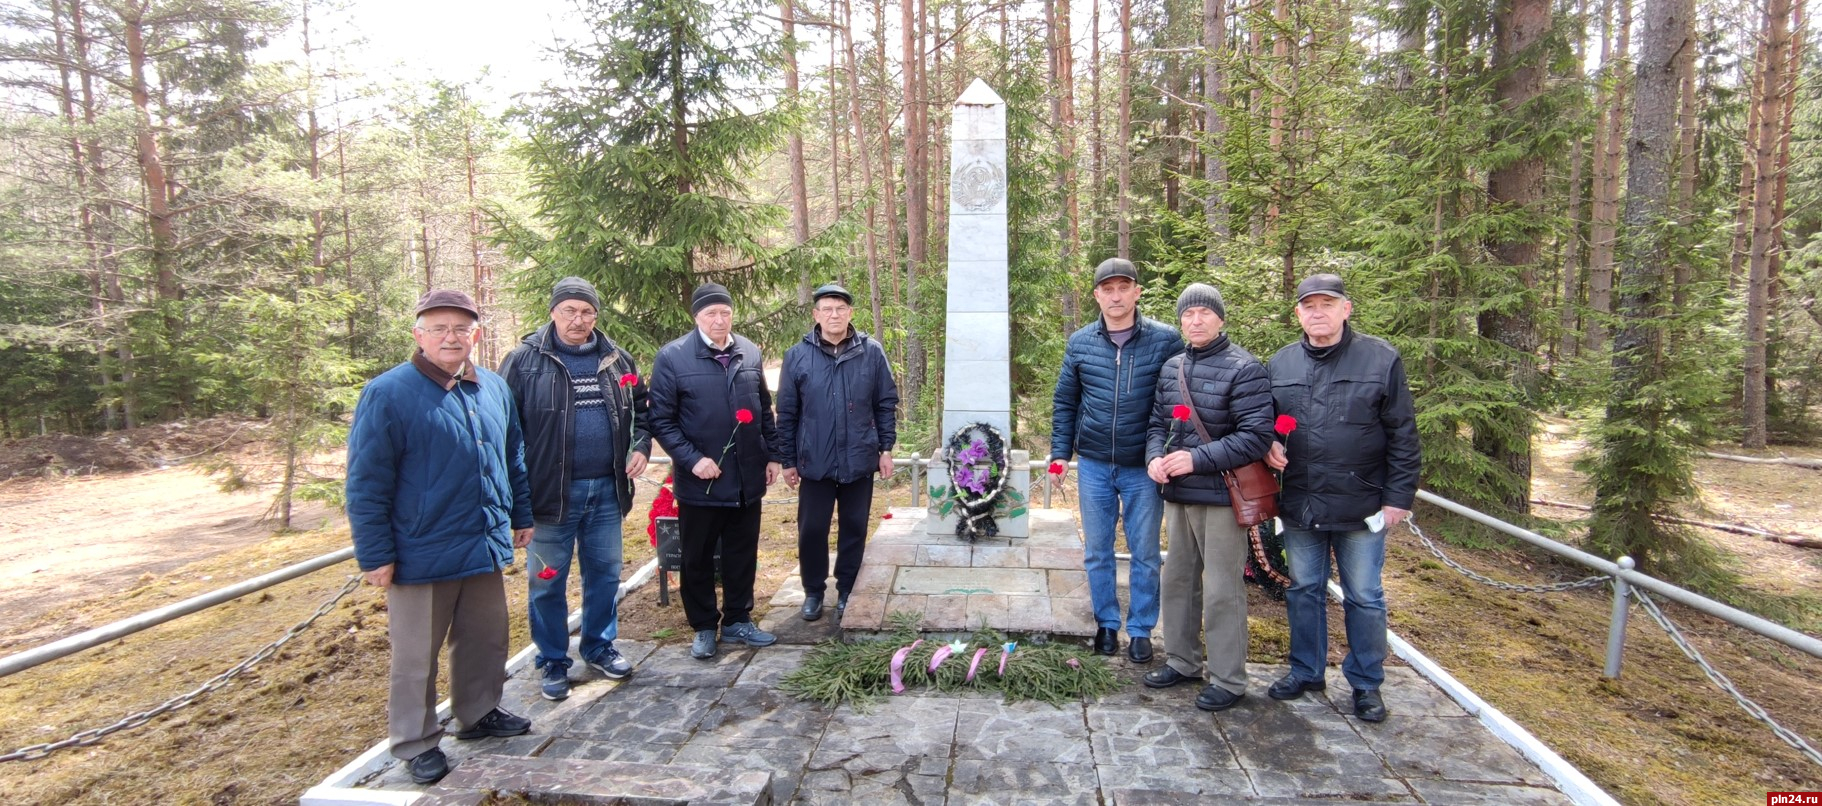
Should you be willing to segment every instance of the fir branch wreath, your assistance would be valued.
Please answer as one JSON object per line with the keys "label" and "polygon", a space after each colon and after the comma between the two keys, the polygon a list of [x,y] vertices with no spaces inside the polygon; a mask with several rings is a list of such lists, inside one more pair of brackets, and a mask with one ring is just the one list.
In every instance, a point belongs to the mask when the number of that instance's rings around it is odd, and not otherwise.
{"label": "fir branch wreath", "polygon": [[[1008,457],[1003,434],[987,422],[974,422],[957,429],[948,440],[945,453],[958,520],[957,535],[969,541],[997,535],[999,530],[991,513],[1009,484]],[[983,474],[973,466],[984,458],[990,465]]]}

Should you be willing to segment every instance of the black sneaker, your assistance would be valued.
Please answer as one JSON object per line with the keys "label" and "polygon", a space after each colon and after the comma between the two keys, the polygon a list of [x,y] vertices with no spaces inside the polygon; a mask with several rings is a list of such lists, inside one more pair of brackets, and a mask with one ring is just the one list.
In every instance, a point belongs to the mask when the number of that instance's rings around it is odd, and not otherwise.
{"label": "black sneaker", "polygon": [[612,680],[621,680],[626,678],[633,672],[633,666],[625,657],[610,645],[597,657],[587,661],[588,666],[605,677]]}
{"label": "black sneaker", "polygon": [[528,733],[531,723],[529,719],[511,714],[497,707],[471,725],[453,734],[458,739],[472,739],[484,737],[509,737]]}
{"label": "black sneaker", "polygon": [[545,661],[541,676],[541,694],[544,699],[555,701],[565,700],[571,691],[571,684],[567,674],[567,663]]}
{"label": "black sneaker", "polygon": [[407,768],[413,782],[422,785],[435,783],[447,775],[450,770],[446,755],[440,748],[434,747],[408,760]]}

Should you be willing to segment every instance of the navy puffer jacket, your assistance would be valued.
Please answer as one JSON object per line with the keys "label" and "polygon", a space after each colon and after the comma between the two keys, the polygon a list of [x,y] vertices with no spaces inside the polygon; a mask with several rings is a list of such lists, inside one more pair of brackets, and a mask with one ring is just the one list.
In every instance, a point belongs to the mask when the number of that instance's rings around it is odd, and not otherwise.
{"label": "navy puffer jacket", "polygon": [[1413,402],[1400,355],[1389,342],[1345,328],[1339,344],[1315,349],[1305,339],[1284,348],[1273,357],[1268,368],[1277,412],[1295,417],[1297,425],[1286,441],[1288,464],[1282,477],[1281,516],[1289,526],[1328,531],[1365,530],[1364,519],[1388,506],[1409,510],[1413,507],[1421,463]]}
{"label": "navy puffer jacket", "polygon": [[[778,460],[776,429],[770,392],[764,378],[762,353],[754,343],[740,335],[731,335],[734,356],[725,370],[696,329],[662,347],[656,356],[650,382],[650,420],[653,435],[673,460],[674,496],[682,503],[697,506],[740,506],[760,503],[766,490],[766,463]],[[704,456],[721,464],[721,477],[711,480],[698,479],[691,470]],[[747,424],[736,423],[736,410],[751,411],[755,421]]]}
{"label": "navy puffer jacket", "polygon": [[880,454],[895,446],[898,392],[887,358],[879,344],[862,333],[853,332],[839,355],[831,356],[823,349],[820,328],[813,328],[802,341],[787,351],[781,368],[777,403],[779,443],[783,468],[796,468],[803,479],[847,484],[876,474]]}
{"label": "navy puffer jacket", "polygon": [[1053,400],[1052,458],[1066,461],[1076,456],[1126,466],[1143,466],[1145,461],[1145,436],[1160,368],[1167,359],[1181,352],[1184,346],[1176,328],[1140,315],[1137,330],[1124,347],[1116,347],[1108,336],[1103,319],[1081,328],[1069,337]]}
{"label": "navy puffer jacket", "polygon": [[[1271,443],[1274,413],[1270,383],[1263,365],[1250,352],[1231,342],[1225,333],[1203,348],[1188,347],[1185,352],[1166,361],[1161,369],[1148,432],[1147,462],[1178,450],[1188,450],[1194,458],[1194,473],[1176,478],[1160,488],[1161,497],[1170,502],[1189,505],[1231,506],[1231,500],[1221,473],[1263,459]],[[1193,423],[1173,419],[1174,408],[1186,401],[1177,377],[1180,366],[1189,389],[1188,399],[1213,441],[1203,442]]]}

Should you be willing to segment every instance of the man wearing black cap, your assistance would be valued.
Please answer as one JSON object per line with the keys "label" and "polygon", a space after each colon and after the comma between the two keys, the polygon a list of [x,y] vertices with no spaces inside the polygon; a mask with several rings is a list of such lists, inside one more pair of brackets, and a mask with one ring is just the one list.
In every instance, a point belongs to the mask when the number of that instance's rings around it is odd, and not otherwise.
{"label": "man wearing black cap", "polygon": [[443,732],[435,711],[438,653],[446,637],[450,647],[450,696],[459,740],[527,733],[530,721],[499,708],[506,674],[508,627],[502,570],[531,539],[533,521],[522,437],[510,390],[498,375],[469,363],[479,332],[479,309],[465,292],[439,290],[426,293],[417,304],[414,337],[420,349],[409,360],[371,380],[363,390],[353,416],[347,449],[346,506],[357,560],[367,582],[386,589],[391,656],[388,718],[391,755],[406,761],[413,781],[426,784],[444,777],[450,766],[438,745]]}
{"label": "man wearing black cap", "polygon": [[1123,623],[1129,636],[1128,656],[1137,664],[1152,660],[1151,633],[1158,623],[1161,503],[1156,483],[1146,475],[1146,437],[1154,390],[1164,361],[1184,350],[1176,328],[1140,315],[1137,306],[1141,291],[1136,268],[1130,261],[1112,257],[1097,267],[1093,293],[1103,315],[1070,336],[1054,394],[1051,470],[1066,472],[1069,459],[1079,455],[1079,504],[1085,542],[1084,561],[1097,627],[1093,651],[1106,655],[1117,654],[1122,623],[1115,556],[1115,524],[1122,521],[1132,559],[1129,580],[1130,603]]}
{"label": "man wearing black cap", "polygon": [[1365,722],[1382,722],[1387,714],[1380,691],[1388,646],[1386,605],[1382,583],[1386,530],[1409,516],[1419,479],[1420,453],[1412,400],[1398,350],[1383,340],[1353,331],[1346,322],[1353,309],[1340,276],[1318,273],[1299,284],[1295,311],[1305,338],[1278,351],[1268,365],[1277,415],[1279,437],[1265,457],[1272,467],[1282,470],[1281,518],[1293,585],[1287,590],[1287,610],[1291,635],[1290,672],[1270,687],[1269,696],[1286,701],[1326,687],[1327,633],[1326,585],[1332,552],[1345,596],[1344,613],[1349,650],[1341,669],[1352,686],[1355,715]]}
{"label": "man wearing black cap", "polygon": [[633,499],[632,480],[645,470],[650,449],[646,387],[630,355],[596,329],[600,301],[593,285],[578,277],[565,277],[555,285],[550,302],[550,322],[527,335],[503,361],[499,370],[514,394],[523,428],[536,527],[528,555],[529,617],[545,699],[563,700],[570,692],[567,582],[572,556],[578,555],[583,597],[579,653],[586,665],[609,679],[624,679],[633,666],[614,646],[618,630],[616,602],[623,560],[621,523]]}
{"label": "man wearing black cap", "polygon": [[896,441],[897,388],[886,357],[879,344],[851,327],[852,295],[837,284],[827,284],[813,292],[813,329],[785,354],[779,380],[778,427],[784,479],[798,489],[799,559],[805,599],[800,615],[807,621],[821,618],[827,588],[830,517],[840,508],[835,570],[838,619],[842,614],[861,566],[866,541],[875,472],[888,479],[893,473],[891,451]]}
{"label": "man wearing black cap", "polygon": [[[691,309],[697,328],[662,347],[656,356],[650,384],[652,433],[672,459],[682,555],[680,592],[687,618],[695,635],[690,654],[701,661],[713,658],[719,628],[719,640],[761,648],[777,640],[752,623],[761,505],[766,488],[780,477],[775,423],[760,350],[752,341],[731,332],[733,312],[730,292],[719,284],[705,283],[692,292]],[[721,608],[715,607],[716,548],[720,548]]]}

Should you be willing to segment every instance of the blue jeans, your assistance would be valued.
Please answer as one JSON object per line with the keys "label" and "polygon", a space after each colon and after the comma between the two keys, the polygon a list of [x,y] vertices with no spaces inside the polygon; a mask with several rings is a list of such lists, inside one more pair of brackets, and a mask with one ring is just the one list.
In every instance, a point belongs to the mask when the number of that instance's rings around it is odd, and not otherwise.
{"label": "blue jeans", "polygon": [[1341,669],[1354,689],[1379,690],[1384,679],[1383,663],[1388,654],[1387,611],[1381,577],[1385,558],[1385,532],[1366,531],[1310,531],[1287,528],[1283,537],[1293,585],[1285,592],[1291,638],[1290,660],[1292,673],[1301,681],[1321,681],[1324,677],[1327,655],[1327,583],[1332,548],[1345,598],[1344,617],[1349,650]]}
{"label": "blue jeans", "polygon": [[[620,511],[613,477],[571,481],[569,488],[567,518],[561,523],[535,522],[533,538],[528,550],[529,616],[532,637],[539,649],[538,667],[557,662],[568,669],[567,582],[572,556],[578,549],[582,586],[581,655],[584,660],[595,658],[615,641],[618,629],[616,599],[620,583],[623,555]],[[545,568],[556,569],[551,579],[539,578]]]}
{"label": "blue jeans", "polygon": [[1096,622],[1100,628],[1119,630],[1122,623],[1117,585],[1117,567],[1115,557],[1115,522],[1123,522],[1131,558],[1129,580],[1130,601],[1125,624],[1128,636],[1149,638],[1158,621],[1160,580],[1160,529],[1163,505],[1156,484],[1147,475],[1145,469],[1080,458],[1078,483],[1084,540],[1085,565]]}

